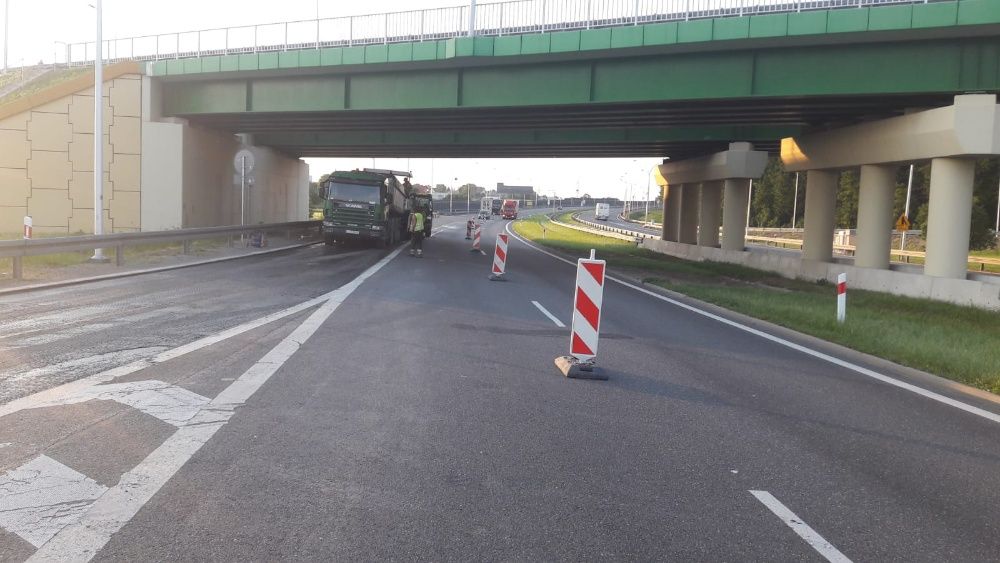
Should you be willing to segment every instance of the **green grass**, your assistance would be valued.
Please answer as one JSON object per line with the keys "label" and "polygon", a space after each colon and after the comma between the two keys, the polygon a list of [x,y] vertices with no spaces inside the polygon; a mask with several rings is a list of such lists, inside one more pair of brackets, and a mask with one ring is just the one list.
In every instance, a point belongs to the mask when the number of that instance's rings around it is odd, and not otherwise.
{"label": "green grass", "polygon": [[636,221],[662,223],[663,219],[663,212],[661,208],[660,210],[651,210],[647,216],[644,210],[630,213],[629,218]]}
{"label": "green grass", "polygon": [[[587,256],[591,247],[614,268],[677,292],[898,363],[926,371],[982,389],[1000,394],[1000,314],[977,309],[868,291],[852,290],[849,297],[847,322],[842,326],[835,322],[836,297],[831,284],[785,279],[767,272],[723,263],[686,261],[637,248],[630,243],[557,226],[541,216],[516,222],[514,228],[521,236],[576,256]],[[545,225],[545,239],[540,238]]]}

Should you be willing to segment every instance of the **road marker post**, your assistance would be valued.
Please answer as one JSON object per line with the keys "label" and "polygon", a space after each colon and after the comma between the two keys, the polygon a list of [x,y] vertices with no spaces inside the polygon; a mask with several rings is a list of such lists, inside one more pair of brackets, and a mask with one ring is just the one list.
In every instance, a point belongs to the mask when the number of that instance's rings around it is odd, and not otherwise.
{"label": "road marker post", "polygon": [[26,240],[30,240],[32,237],[33,225],[33,221],[31,216],[24,216],[23,221],[23,238]]}
{"label": "road marker post", "polygon": [[470,252],[484,254],[481,249],[481,226],[477,223],[474,228],[472,249],[471,247]]}
{"label": "road marker post", "polygon": [[846,302],[847,280],[847,276],[845,272],[838,275],[837,286],[837,322],[841,324],[845,322],[846,312]]}
{"label": "road marker post", "polygon": [[577,262],[577,271],[574,296],[574,303],[570,339],[570,354],[555,359],[555,364],[562,374],[569,378],[607,380],[609,376],[595,366],[598,347],[600,324],[606,268],[606,261],[596,259],[594,250],[591,250],[590,259],[579,258]]}
{"label": "road marker post", "polygon": [[490,277],[488,278],[492,281],[507,281],[505,277],[506,262],[508,255],[508,235],[504,233],[497,234],[493,264]]}

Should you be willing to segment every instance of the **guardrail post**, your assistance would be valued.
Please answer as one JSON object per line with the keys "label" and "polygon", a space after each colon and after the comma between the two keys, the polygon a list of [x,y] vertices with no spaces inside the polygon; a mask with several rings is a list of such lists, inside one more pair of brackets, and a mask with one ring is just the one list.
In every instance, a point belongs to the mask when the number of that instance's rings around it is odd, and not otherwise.
{"label": "guardrail post", "polygon": [[12,259],[12,275],[13,279],[18,280],[22,279],[23,275],[23,271],[22,256],[13,256]]}
{"label": "guardrail post", "polygon": [[124,250],[124,245],[120,244],[115,247],[115,256],[116,266],[120,267],[124,266],[125,260]]}

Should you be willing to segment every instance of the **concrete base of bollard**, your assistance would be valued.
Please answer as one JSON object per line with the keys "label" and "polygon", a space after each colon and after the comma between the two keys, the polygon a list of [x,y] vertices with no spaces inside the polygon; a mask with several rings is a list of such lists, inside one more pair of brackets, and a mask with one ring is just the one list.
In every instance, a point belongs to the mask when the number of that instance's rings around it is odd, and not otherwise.
{"label": "concrete base of bollard", "polygon": [[598,380],[608,380],[608,375],[602,370],[592,364],[582,363],[576,358],[572,356],[561,356],[556,358],[554,362],[557,368],[567,378]]}

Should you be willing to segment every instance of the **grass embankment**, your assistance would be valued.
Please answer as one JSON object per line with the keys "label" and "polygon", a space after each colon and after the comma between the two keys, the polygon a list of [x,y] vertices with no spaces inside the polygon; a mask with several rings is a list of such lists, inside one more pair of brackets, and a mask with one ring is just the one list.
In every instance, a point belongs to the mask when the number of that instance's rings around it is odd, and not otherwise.
{"label": "grass embankment", "polygon": [[[22,261],[24,277],[28,279],[39,278],[45,278],[59,269],[88,263],[94,252],[89,251],[72,252],[24,257]],[[155,261],[159,258],[181,254],[184,246],[180,243],[161,243],[145,245],[131,246],[125,248],[125,265],[133,261]],[[190,241],[190,255],[197,255],[228,245],[227,238]],[[0,281],[9,280],[12,267],[12,258],[0,258]],[[115,258],[113,249],[108,249],[105,254],[113,263]]]}
{"label": "grass embankment", "polygon": [[629,218],[632,220],[646,222],[662,223],[663,217],[663,211],[662,210],[651,210],[647,216],[645,211],[637,211],[629,214]]}
{"label": "grass embankment", "polygon": [[[560,227],[539,216],[516,222],[513,229],[523,237],[578,257],[587,256],[591,248],[613,268],[674,291],[867,353],[1000,394],[1000,314],[937,302],[852,289],[849,296],[847,323],[839,326],[835,320],[835,289],[829,284],[785,279],[770,273],[730,264],[686,261],[637,248],[631,243]],[[567,223],[571,220],[567,213],[558,219]],[[545,226],[545,236],[542,240],[542,222]]]}

